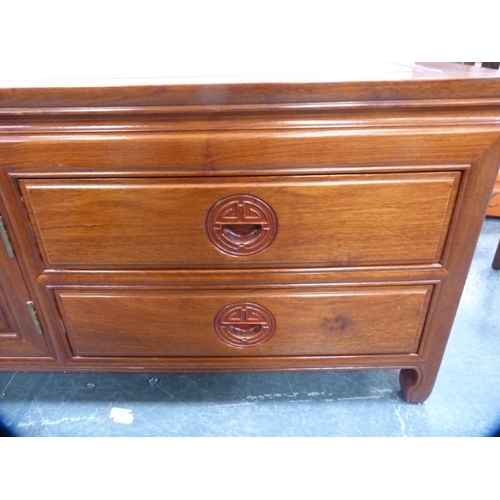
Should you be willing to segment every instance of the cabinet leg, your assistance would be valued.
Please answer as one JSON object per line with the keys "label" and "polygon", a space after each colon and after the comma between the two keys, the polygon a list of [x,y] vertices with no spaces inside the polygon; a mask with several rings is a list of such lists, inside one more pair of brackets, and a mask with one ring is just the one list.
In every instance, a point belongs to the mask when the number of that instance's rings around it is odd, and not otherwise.
{"label": "cabinet leg", "polygon": [[403,369],[400,372],[399,380],[403,396],[406,401],[410,403],[422,403],[428,398],[431,393],[434,386],[437,375],[437,369],[435,373],[430,373],[421,367],[417,368]]}
{"label": "cabinet leg", "polygon": [[494,256],[494,258],[492,264],[492,268],[496,270],[500,270],[500,239]]}

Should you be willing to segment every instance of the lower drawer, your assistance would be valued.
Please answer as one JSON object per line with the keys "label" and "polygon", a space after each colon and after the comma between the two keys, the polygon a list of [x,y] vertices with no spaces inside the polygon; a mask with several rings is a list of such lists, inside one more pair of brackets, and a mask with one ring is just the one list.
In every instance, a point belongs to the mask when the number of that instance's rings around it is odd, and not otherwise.
{"label": "lower drawer", "polygon": [[57,301],[65,324],[72,355],[78,357],[264,356],[311,356],[326,355],[403,354],[416,352],[423,327],[432,289],[431,285],[413,286],[334,288],[313,291],[293,289],[246,291],[209,290],[197,291],[92,291],[56,290]]}

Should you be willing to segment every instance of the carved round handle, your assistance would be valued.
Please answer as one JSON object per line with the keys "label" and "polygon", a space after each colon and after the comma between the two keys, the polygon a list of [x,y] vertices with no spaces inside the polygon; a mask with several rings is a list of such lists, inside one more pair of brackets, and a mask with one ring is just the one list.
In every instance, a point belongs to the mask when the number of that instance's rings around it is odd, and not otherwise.
{"label": "carved round handle", "polygon": [[247,302],[240,302],[228,305],[221,309],[217,314],[214,320],[214,328],[219,338],[228,344],[235,347],[251,347],[259,345],[267,341],[274,333],[276,324],[274,317],[270,311],[258,304]]}
{"label": "carved round handle", "polygon": [[247,244],[254,241],[262,232],[262,225],[258,224],[221,224],[223,234],[229,239],[237,243],[242,243]]}
{"label": "carved round handle", "polygon": [[243,256],[255,254],[264,250],[273,242],[276,237],[278,229],[278,219],[274,210],[264,201],[252,195],[239,194],[229,196],[218,201],[208,211],[206,221],[206,230],[208,237],[215,247],[224,253],[235,256]]}

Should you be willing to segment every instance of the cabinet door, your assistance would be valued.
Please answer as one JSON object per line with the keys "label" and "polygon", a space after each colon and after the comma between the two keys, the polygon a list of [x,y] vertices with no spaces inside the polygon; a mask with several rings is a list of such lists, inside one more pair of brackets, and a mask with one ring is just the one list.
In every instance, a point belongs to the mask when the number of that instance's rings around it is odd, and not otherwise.
{"label": "cabinet door", "polygon": [[4,223],[3,219],[0,214],[0,230],[1,234],[0,243],[0,363],[10,358],[27,357],[46,357],[51,356],[41,327],[36,316],[36,310],[27,290]]}

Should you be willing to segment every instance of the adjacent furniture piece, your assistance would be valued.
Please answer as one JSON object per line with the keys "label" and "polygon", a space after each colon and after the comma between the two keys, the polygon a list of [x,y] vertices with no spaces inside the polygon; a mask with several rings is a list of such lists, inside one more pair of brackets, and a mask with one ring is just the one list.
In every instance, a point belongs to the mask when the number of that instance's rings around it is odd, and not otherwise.
{"label": "adjacent furniture piece", "polygon": [[[500,172],[497,176],[492,195],[490,199],[490,203],[488,207],[487,214],[491,216],[498,217],[500,213],[498,209],[498,205],[497,198],[500,193]],[[492,265],[493,269],[498,270],[500,269],[500,241],[499,241],[493,260]],[[487,67],[493,69],[499,69],[500,63],[498,62],[482,62],[480,67]],[[466,63],[469,64],[474,64],[472,63]]]}
{"label": "adjacent furniture piece", "polygon": [[470,65],[474,65],[479,64],[481,67],[486,68],[495,69],[499,69],[500,65],[500,62],[482,62],[478,63],[474,62],[465,62],[464,64]]}
{"label": "adjacent furniture piece", "polygon": [[500,171],[497,175],[490,198],[486,216],[493,217],[500,217]]}
{"label": "adjacent furniture piece", "polygon": [[0,368],[4,370],[184,371],[374,369],[401,369],[401,388],[407,402],[424,402],[433,388],[500,163],[500,79],[496,71],[455,64],[410,64],[380,66],[370,73],[226,78],[169,79],[139,82],[60,81],[4,82],[0,85],[0,266]]}
{"label": "adjacent furniture piece", "polygon": [[499,240],[492,263],[492,265],[493,269],[498,270],[500,269],[500,242]]}

